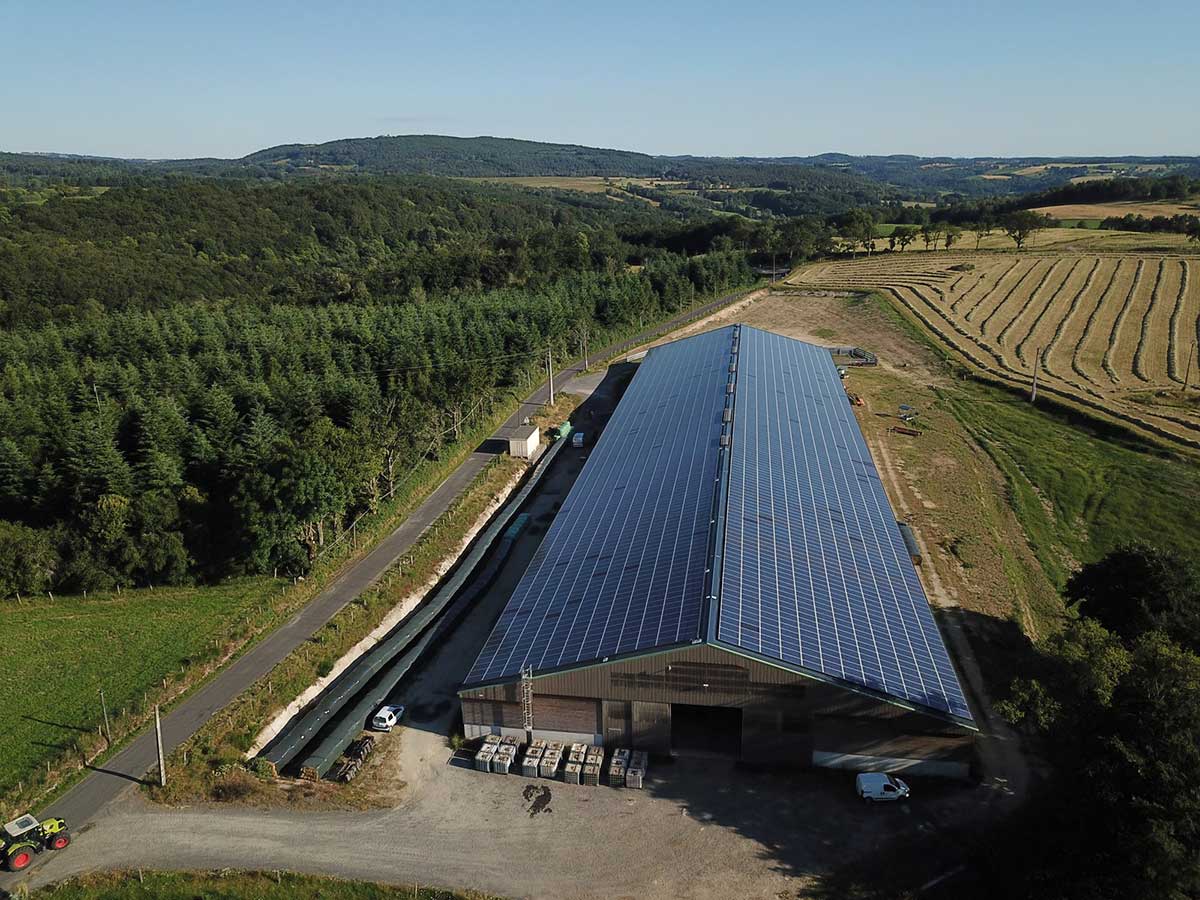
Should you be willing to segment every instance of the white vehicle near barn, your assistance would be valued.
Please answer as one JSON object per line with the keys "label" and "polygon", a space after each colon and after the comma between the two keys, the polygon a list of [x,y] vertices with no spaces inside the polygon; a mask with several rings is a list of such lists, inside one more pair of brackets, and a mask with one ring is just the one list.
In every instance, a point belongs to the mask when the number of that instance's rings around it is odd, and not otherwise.
{"label": "white vehicle near barn", "polygon": [[903,800],[909,799],[910,789],[906,782],[885,773],[871,772],[858,774],[856,780],[856,792],[860,798],[868,802]]}
{"label": "white vehicle near barn", "polygon": [[585,433],[581,431],[575,431],[572,436],[572,446],[575,448],[582,448],[585,444]]}
{"label": "white vehicle near barn", "polygon": [[378,710],[371,720],[371,726],[372,730],[383,732],[390,732],[403,717],[405,710],[404,705],[385,705]]}

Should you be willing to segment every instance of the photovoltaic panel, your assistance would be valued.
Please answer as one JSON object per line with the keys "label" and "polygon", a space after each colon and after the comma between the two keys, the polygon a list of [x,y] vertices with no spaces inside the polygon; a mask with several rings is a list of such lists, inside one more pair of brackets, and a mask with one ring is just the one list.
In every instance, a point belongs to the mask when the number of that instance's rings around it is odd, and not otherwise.
{"label": "photovoltaic panel", "polygon": [[972,717],[868,450],[829,352],[823,348],[742,326],[732,422],[732,450],[725,508],[716,638],[719,642],[964,718]]}
{"label": "photovoltaic panel", "polygon": [[517,676],[526,664],[538,671],[699,639],[705,604],[704,587],[731,353],[732,326],[653,349],[643,361],[470,672],[466,684],[491,682]]}

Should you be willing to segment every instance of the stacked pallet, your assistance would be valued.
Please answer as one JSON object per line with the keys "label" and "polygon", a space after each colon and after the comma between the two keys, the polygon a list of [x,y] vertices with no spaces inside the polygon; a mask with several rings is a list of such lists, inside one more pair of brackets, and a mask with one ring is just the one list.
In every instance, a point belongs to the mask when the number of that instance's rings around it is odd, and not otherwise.
{"label": "stacked pallet", "polygon": [[580,784],[583,765],[581,762],[568,762],[564,767],[564,781],[569,784]]}
{"label": "stacked pallet", "polygon": [[561,744],[558,750],[553,747],[548,747],[543,754],[539,769],[540,776],[543,778],[555,779],[562,757]]}
{"label": "stacked pallet", "polygon": [[570,746],[567,758],[568,762],[577,764],[581,767],[585,762],[588,745],[581,743],[574,743]]}
{"label": "stacked pallet", "polygon": [[517,744],[500,744],[496,746],[495,756],[492,761],[492,773],[508,775],[515,763],[517,748]]}
{"label": "stacked pallet", "polygon": [[617,748],[613,753],[607,771],[607,783],[611,786],[624,786],[630,757],[630,750],[626,748]]}
{"label": "stacked pallet", "polygon": [[521,774],[526,777],[534,778],[538,777],[540,764],[543,756],[544,747],[534,746],[539,742],[535,742],[526,749],[522,763]]}
{"label": "stacked pallet", "polygon": [[474,760],[475,767],[478,771],[487,772],[492,772],[492,765],[496,752],[496,745],[488,743],[484,743],[476,753]]}
{"label": "stacked pallet", "polygon": [[629,765],[626,771],[625,782],[626,787],[642,789],[648,762],[648,754],[643,751],[634,751],[630,758]]}
{"label": "stacked pallet", "polygon": [[581,778],[583,784],[595,786],[599,784],[601,768],[599,765],[591,764],[586,764],[582,767]]}

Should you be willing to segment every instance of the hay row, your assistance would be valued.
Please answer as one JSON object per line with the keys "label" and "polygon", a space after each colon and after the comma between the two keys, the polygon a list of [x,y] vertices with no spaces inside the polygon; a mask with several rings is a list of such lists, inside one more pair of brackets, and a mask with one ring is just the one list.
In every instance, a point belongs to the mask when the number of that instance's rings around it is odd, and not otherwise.
{"label": "hay row", "polygon": [[1107,347],[1102,360],[1102,366],[1114,384],[1119,383],[1120,378],[1111,364],[1113,355],[1116,349],[1119,333],[1126,318],[1134,297],[1142,279],[1144,268],[1144,260],[1138,260],[1132,284],[1110,330]]}
{"label": "hay row", "polygon": [[1086,321],[1083,332],[1073,349],[1072,360],[1072,370],[1092,384],[1099,384],[1082,368],[1081,359],[1084,348],[1096,325],[1100,320],[1102,312],[1106,306],[1105,302],[1114,291],[1121,275],[1124,260],[1119,260],[1110,277],[1094,308]]}
{"label": "hay row", "polygon": [[[987,279],[987,270],[981,270],[976,279],[951,306],[951,312],[957,313],[960,305],[981,285],[988,284]],[[1019,264],[1020,260],[1016,260],[1009,265],[997,278],[994,283],[998,284],[1002,280]]]}
{"label": "hay row", "polygon": [[[1020,303],[1018,297],[1018,308],[1017,312],[997,337],[998,343],[1003,346],[1005,337],[1015,321],[1021,318],[1033,303],[1038,294],[1043,288],[1052,274],[1056,271],[1062,259],[1056,259],[1044,272],[1038,282],[1029,294],[1028,299],[1025,303]],[[980,323],[980,334],[986,336],[988,324],[1000,311],[1008,306],[1008,302],[1012,295],[1011,290]]]}
{"label": "hay row", "polygon": [[[1189,285],[1189,268],[1187,260],[1180,260],[1181,272],[1180,286],[1175,301],[1169,321],[1169,343],[1167,361],[1168,377],[1171,381],[1182,384],[1182,380],[1179,376],[1180,337],[1179,326],[1186,303]],[[1197,328],[1200,329],[1200,321]]]}
{"label": "hay row", "polygon": [[[963,317],[965,321],[970,322],[974,314],[985,301],[1000,289],[1000,283],[998,280],[994,289],[981,296],[966,312]],[[1036,259],[1020,276],[1005,295],[1005,299],[1015,291],[1035,269],[1037,265]]]}
{"label": "hay row", "polygon": [[1066,329],[1067,324],[1076,313],[1085,295],[1092,289],[1097,271],[1098,271],[1102,261],[1100,257],[1096,257],[1083,285],[1073,296],[1066,311],[1057,324],[1050,340],[1043,351],[1042,358],[1042,366],[1050,374],[1055,374],[1051,366],[1051,355],[1059,342]]}
{"label": "hay row", "polygon": [[1065,289],[1071,277],[1083,262],[1082,259],[1075,262],[1071,269],[1033,321],[1024,336],[1017,344],[1015,350],[1018,359],[1023,366],[1028,365],[1025,356],[1025,347],[1036,331],[1038,326],[1051,308],[1061,292]]}
{"label": "hay row", "polygon": [[1158,303],[1164,274],[1166,267],[1166,261],[1160,259],[1148,306],[1142,317],[1138,342],[1134,355],[1132,369],[1135,377],[1149,384],[1151,380],[1145,370],[1145,352],[1150,330],[1151,317]]}

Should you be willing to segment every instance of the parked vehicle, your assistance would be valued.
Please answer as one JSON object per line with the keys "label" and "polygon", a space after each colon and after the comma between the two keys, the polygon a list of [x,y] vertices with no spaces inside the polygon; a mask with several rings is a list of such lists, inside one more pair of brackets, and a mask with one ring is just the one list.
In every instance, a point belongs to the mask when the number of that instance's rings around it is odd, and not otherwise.
{"label": "parked vehicle", "polygon": [[910,789],[908,785],[900,779],[885,773],[859,773],[856,779],[856,791],[859,797],[868,802],[903,800],[909,799]]}
{"label": "parked vehicle", "polygon": [[371,728],[376,731],[389,732],[395,727],[402,718],[406,708],[402,705],[385,705],[378,710],[371,720]]}
{"label": "parked vehicle", "polygon": [[22,871],[32,863],[34,856],[46,850],[61,850],[68,846],[72,840],[66,822],[63,818],[50,818],[40,821],[31,814],[25,814],[6,824],[0,830],[0,858],[9,871]]}
{"label": "parked vehicle", "polygon": [[575,448],[582,448],[585,444],[585,434],[581,431],[575,431],[572,437],[572,446]]}

